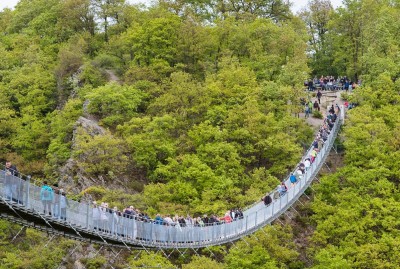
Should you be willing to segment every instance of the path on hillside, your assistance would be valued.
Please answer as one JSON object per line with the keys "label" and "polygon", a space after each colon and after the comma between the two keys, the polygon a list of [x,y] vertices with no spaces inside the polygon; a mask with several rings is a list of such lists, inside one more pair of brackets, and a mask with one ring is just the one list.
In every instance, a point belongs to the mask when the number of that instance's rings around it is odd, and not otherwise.
{"label": "path on hillside", "polygon": [[114,71],[109,69],[105,69],[105,71],[108,77],[108,81],[110,82],[114,82],[113,81],[118,83],[122,83],[121,82],[120,78],[116,75]]}
{"label": "path on hillside", "polygon": [[[340,106],[344,104],[344,102],[341,98],[341,93],[344,91],[322,91],[322,95],[320,107],[321,109],[320,111],[324,117],[321,119],[319,119],[312,117],[312,112],[310,116],[311,117],[306,118],[306,122],[316,128],[318,128],[322,125],[323,121],[323,118],[325,118],[329,107],[333,104],[336,110],[336,104]],[[314,103],[314,101],[318,99],[316,97],[312,97],[312,92],[308,92],[312,102]],[[304,113],[300,113],[300,118],[305,118],[305,113],[303,112]]]}

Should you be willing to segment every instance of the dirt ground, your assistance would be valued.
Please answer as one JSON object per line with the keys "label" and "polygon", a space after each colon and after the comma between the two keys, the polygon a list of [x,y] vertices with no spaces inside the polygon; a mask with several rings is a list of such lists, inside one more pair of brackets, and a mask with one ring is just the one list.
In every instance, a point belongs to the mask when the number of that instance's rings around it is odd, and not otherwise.
{"label": "dirt ground", "polygon": [[[332,104],[336,107],[336,104],[340,106],[344,104],[344,102],[341,98],[341,93],[344,91],[322,91],[322,95],[320,107],[320,111],[324,117],[324,119],[327,114],[327,112],[329,108]],[[310,114],[310,117],[306,118],[306,122],[311,125],[317,128],[318,128],[322,125],[323,121],[323,119],[319,119],[312,117],[312,114]],[[311,93],[310,92],[311,101],[313,102],[318,99],[315,97],[311,97]],[[305,118],[305,113],[303,112],[304,113],[300,113],[300,118]]]}

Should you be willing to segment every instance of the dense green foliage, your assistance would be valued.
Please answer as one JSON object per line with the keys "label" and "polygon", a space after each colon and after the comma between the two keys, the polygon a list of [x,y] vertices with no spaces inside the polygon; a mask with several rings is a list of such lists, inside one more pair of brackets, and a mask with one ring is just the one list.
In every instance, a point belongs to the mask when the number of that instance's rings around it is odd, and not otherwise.
{"label": "dense green foliage", "polygon": [[346,150],[345,165],[339,172],[324,179],[323,183],[317,190],[317,195],[312,207],[315,212],[313,218],[317,228],[312,239],[314,246],[316,264],[315,268],[398,268],[400,259],[397,252],[399,237],[399,213],[398,209],[400,205],[399,186],[399,138],[398,134],[400,123],[399,89],[394,87],[392,81],[385,76],[381,76],[374,81],[383,88],[375,87],[373,91],[369,86],[356,91],[350,98],[360,100],[362,105],[349,112],[349,120],[343,133]]}
{"label": "dense green foliage", "polygon": [[399,39],[397,38],[399,26],[399,2],[395,0],[374,1],[370,0],[345,0],[343,6],[334,11],[328,0],[311,0],[308,9],[301,14],[307,24],[307,28],[310,35],[310,51],[315,52],[310,59],[310,64],[315,75],[346,75],[352,79],[361,79],[365,82],[371,82],[382,73],[386,73],[395,81],[400,75],[400,60],[397,53],[399,48]]}
{"label": "dense green foliage", "polygon": [[46,268],[50,269],[57,268],[61,260],[67,253],[67,249],[68,249],[75,244],[72,240],[61,240],[49,242],[49,237],[45,234],[32,229],[24,229],[18,237],[18,233],[21,227],[17,225],[9,223],[3,220],[0,220],[0,264],[1,268]]}
{"label": "dense green foliage", "polygon": [[[118,1],[50,1],[20,1],[14,11],[6,10],[1,13],[3,33],[0,44],[4,57],[1,68],[0,86],[3,92],[2,119],[8,123],[1,132],[1,159],[12,158],[21,170],[58,181],[57,177],[70,176],[79,183],[74,173],[109,183],[118,178],[129,186],[147,184],[142,195],[147,204],[143,209],[149,212],[172,212],[185,213],[222,212],[232,206],[243,206],[256,200],[264,192],[275,186],[280,178],[295,164],[302,152],[301,144],[310,140],[311,132],[299,119],[292,118],[292,114],[299,111],[299,98],[302,94],[300,85],[307,71],[305,50],[306,32],[281,2],[277,3],[283,9],[266,12],[263,17],[258,14],[266,3],[258,3],[252,16],[245,16],[244,10],[224,10],[212,3],[206,4],[216,8],[211,15],[209,9],[179,16],[171,11],[172,3],[164,2],[147,10]],[[76,123],[79,117],[85,117],[104,128],[99,132]],[[68,175],[61,169],[67,162],[74,164]],[[185,3],[179,9],[189,11],[191,4]],[[122,204],[121,200],[112,198],[111,203]],[[97,33],[92,24],[102,29]]]}
{"label": "dense green foliage", "polygon": [[[124,0],[21,0],[15,9],[0,11],[0,113],[0,160],[10,159],[24,172],[56,182],[72,177],[73,186],[65,186],[75,198],[87,195],[119,207],[132,204],[149,213],[220,213],[233,206],[244,206],[258,200],[263,193],[275,187],[300,158],[303,144],[311,142],[312,130],[294,115],[302,110],[299,101],[303,96],[302,83],[310,75],[346,75],[353,79],[362,79],[364,85],[347,98],[360,105],[350,112],[342,136],[345,149],[344,166],[336,173],[322,178],[312,203],[303,209],[310,217],[296,219],[300,227],[308,226],[311,231],[301,247],[293,241],[305,236],[297,227],[274,225],[235,245],[212,248],[214,257],[201,250],[199,255],[176,257],[174,264],[188,268],[400,268],[398,224],[400,128],[399,106],[400,76],[399,1],[345,0],[343,6],[334,11],[326,0],[313,0],[298,17],[293,15],[284,1],[161,1],[148,8],[126,4]],[[68,241],[51,243],[51,252],[45,246],[45,235],[29,229],[11,243],[20,227],[0,221],[0,266],[10,268],[56,268],[72,243]],[[128,259],[130,266],[174,266],[162,254],[143,254],[137,259]],[[82,263],[89,268],[98,268],[106,259],[99,257],[82,259]],[[88,178],[103,185],[88,187],[80,182]],[[81,124],[82,117],[93,124],[88,127]]]}

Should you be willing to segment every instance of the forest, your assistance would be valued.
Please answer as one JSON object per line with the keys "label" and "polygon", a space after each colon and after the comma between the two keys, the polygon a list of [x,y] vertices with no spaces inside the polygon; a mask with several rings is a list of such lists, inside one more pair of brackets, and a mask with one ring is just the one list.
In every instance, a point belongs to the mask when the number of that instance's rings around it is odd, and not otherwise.
{"label": "forest", "polygon": [[63,187],[71,199],[105,201],[121,209],[131,204],[153,217],[157,214],[221,214],[231,208],[248,206],[277,186],[298,162],[313,138],[314,129],[296,115],[304,110],[300,100],[308,97],[304,84],[309,78],[324,76],[346,76],[362,84],[353,93],[342,97],[359,105],[349,111],[337,142],[341,149],[338,166],[333,173],[323,172],[308,194],[311,198],[296,206],[298,214],[294,219],[283,218],[242,241],[199,251],[198,256],[191,252],[167,258],[159,252],[123,253],[119,259],[112,259],[109,252],[100,252],[99,246],[79,245],[80,256],[66,258],[77,242],[62,238],[49,242],[48,235],[29,228],[16,236],[21,227],[0,219],[0,268],[129,268],[238,268],[295,269],[400,268],[400,104],[400,0],[344,0],[341,7],[334,9],[328,0],[310,0],[305,8],[296,14],[292,13],[289,2],[284,0],[158,0],[149,6],[129,4],[126,0],[20,0],[14,9],[0,10],[0,162],[12,161],[22,173],[31,175],[39,183],[45,180]]}

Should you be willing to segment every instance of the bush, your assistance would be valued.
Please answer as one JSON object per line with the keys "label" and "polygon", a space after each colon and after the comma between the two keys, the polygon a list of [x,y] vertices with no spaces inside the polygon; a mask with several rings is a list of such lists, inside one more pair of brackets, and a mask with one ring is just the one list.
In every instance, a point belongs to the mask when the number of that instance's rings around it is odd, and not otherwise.
{"label": "bush", "polygon": [[81,259],[81,261],[85,266],[86,268],[91,269],[95,269],[100,268],[105,264],[107,263],[106,257],[98,256],[94,258],[85,258]]}
{"label": "bush", "polygon": [[101,54],[97,56],[96,57],[93,62],[94,65],[98,67],[105,68],[117,68],[120,60],[117,57],[105,54]]}
{"label": "bush", "polygon": [[130,119],[135,116],[141,105],[143,100],[146,96],[142,91],[138,90],[132,86],[122,86],[116,83],[110,83],[104,86],[96,88],[86,95],[86,97],[89,101],[88,112],[94,115],[102,118],[101,123],[107,127],[111,127]]}
{"label": "bush", "polygon": [[317,110],[314,110],[313,113],[313,115],[312,115],[314,118],[321,119],[323,118],[323,116],[321,112]]}
{"label": "bush", "polygon": [[[98,135],[92,136],[85,131],[82,127],[78,127],[76,134],[75,143],[76,143],[75,148],[72,153],[72,157],[76,159],[79,169],[84,170],[87,175],[96,176],[107,176],[107,178],[120,175],[124,173],[129,164],[129,157],[126,149],[127,147],[123,140],[114,137],[109,133],[102,135]],[[116,163],[120,164],[117,166],[114,164]],[[109,161],[113,159],[113,163]]]}
{"label": "bush", "polygon": [[348,101],[349,97],[349,94],[345,92],[342,92],[341,95],[341,99],[347,101]]}

